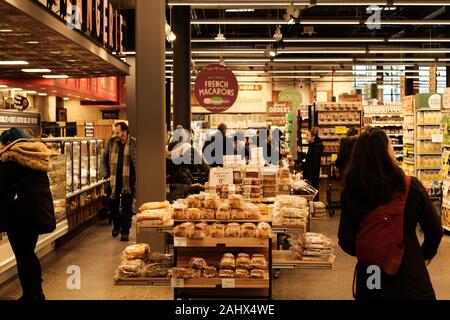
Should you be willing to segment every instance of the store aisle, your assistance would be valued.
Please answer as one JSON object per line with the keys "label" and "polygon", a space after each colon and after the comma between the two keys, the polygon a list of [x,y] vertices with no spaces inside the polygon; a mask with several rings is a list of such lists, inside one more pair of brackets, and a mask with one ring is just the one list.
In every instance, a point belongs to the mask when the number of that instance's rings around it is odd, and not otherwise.
{"label": "store aisle", "polygon": [[[118,300],[173,299],[171,288],[151,287],[114,287],[112,278],[116,267],[120,261],[121,252],[126,245],[116,239],[112,239],[110,234],[111,228],[103,222],[98,222],[52,254],[42,260],[45,281],[44,289],[48,299],[53,300],[86,300],[109,299]],[[286,270],[282,271],[280,278],[274,281],[273,296],[275,300],[333,300],[337,299],[344,300],[352,299],[351,289],[355,259],[345,254],[340,248],[336,246],[336,262],[333,270]],[[430,267],[430,272],[438,299],[450,299],[450,274],[446,260],[450,255],[450,236],[445,236],[438,255]],[[324,222],[320,221],[312,223],[312,231],[323,233],[337,243],[337,231],[339,220],[339,215]],[[81,290],[71,290],[67,289],[66,283],[69,276],[66,272],[67,268],[73,265],[79,266],[81,271]],[[20,286],[17,279],[0,288],[0,300],[9,299],[17,299],[20,295]]]}

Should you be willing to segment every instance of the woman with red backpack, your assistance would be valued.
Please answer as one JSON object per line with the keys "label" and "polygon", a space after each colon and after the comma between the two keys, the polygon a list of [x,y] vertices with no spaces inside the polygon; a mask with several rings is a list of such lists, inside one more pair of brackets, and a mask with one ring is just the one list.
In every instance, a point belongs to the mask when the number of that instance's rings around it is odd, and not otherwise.
{"label": "woman with red backpack", "polygon": [[[355,272],[354,295],[357,300],[379,299],[386,300],[403,300],[407,299],[434,300],[436,297],[426,265],[433,259],[437,252],[443,233],[441,223],[422,184],[415,177],[407,177],[397,163],[392,145],[384,131],[378,128],[370,128],[363,133],[356,142],[348,169],[344,178],[344,188],[341,196],[342,210],[338,236],[341,248],[348,254],[359,258]],[[424,234],[424,242],[420,245],[416,232],[419,223]]]}

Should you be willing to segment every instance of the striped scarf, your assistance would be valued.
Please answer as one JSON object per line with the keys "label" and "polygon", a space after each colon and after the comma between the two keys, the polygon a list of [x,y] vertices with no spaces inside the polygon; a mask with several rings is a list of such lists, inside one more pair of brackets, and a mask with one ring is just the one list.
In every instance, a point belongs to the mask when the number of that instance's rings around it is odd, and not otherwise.
{"label": "striped scarf", "polygon": [[[116,178],[119,153],[119,144],[121,143],[119,139],[115,139],[115,140],[112,144],[112,148],[109,156],[110,158],[110,176],[109,180],[112,193],[110,198],[115,199],[116,194],[117,176]],[[125,146],[123,160],[123,169],[122,174],[123,184],[123,188],[121,191],[121,195],[128,194],[132,194],[130,186],[130,148],[131,138],[132,137],[128,136]]]}

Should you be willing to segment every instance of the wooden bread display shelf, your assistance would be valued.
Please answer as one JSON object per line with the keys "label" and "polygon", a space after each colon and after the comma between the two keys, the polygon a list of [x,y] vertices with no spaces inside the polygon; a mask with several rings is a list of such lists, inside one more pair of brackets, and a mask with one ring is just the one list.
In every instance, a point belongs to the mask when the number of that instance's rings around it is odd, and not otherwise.
{"label": "wooden bread display shelf", "polygon": [[171,279],[167,277],[163,278],[133,277],[125,277],[115,276],[114,279],[114,285],[121,286],[159,286],[164,287],[162,286],[170,287],[171,285]]}
{"label": "wooden bread display shelf", "polygon": [[174,224],[174,220],[171,220],[168,224],[164,225],[156,225],[149,223],[149,220],[140,220],[142,221],[137,221],[136,224],[140,228],[150,228],[154,229],[169,228],[173,228]]}
{"label": "wooden bread display shelf", "polygon": [[315,221],[326,221],[327,219],[327,217],[326,216],[322,217],[316,217],[312,216],[311,215],[310,220]]}
{"label": "wooden bread display shelf", "polygon": [[301,232],[306,233],[306,225],[273,225],[272,228],[273,233],[282,233],[297,232]]}
{"label": "wooden bread display shelf", "polygon": [[290,251],[284,251],[276,250],[272,252],[272,268],[275,269],[332,269],[334,262],[330,261],[328,262],[304,261],[299,259],[295,254]]}
{"label": "wooden bread display shelf", "polygon": [[268,248],[268,238],[212,238],[198,239],[182,238],[174,237],[174,246],[178,248],[189,247],[222,247],[237,248],[241,247],[250,248]]}
{"label": "wooden bread display shelf", "polygon": [[266,215],[268,216],[261,216],[261,218],[257,220],[246,220],[226,219],[206,219],[194,220],[190,219],[182,220],[175,220],[176,224],[189,222],[194,223],[246,223],[258,223],[262,222],[271,223],[272,219],[270,215]]}
{"label": "wooden bread display shelf", "polygon": [[[213,278],[211,279],[187,279],[181,280],[181,286],[177,286],[177,288],[187,288],[191,289],[200,288],[198,289],[209,288],[214,289],[219,288],[223,288],[223,281],[229,281],[233,282],[233,288],[240,289],[238,288],[245,289],[243,288],[254,289],[269,289],[269,279],[249,279],[251,278],[245,279],[239,278],[229,279]],[[175,283],[177,282],[175,279]]]}

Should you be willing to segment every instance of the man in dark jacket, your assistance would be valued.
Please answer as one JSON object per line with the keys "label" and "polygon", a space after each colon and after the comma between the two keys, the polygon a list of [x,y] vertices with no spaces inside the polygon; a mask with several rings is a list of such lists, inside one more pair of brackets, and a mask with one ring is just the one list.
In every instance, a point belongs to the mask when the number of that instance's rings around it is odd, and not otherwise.
{"label": "man in dark jacket", "polygon": [[25,140],[26,136],[19,130],[14,128],[3,133],[0,137],[1,148],[0,153],[0,232],[7,232],[8,238],[16,258],[18,273],[23,293],[21,300],[46,300],[42,288],[42,274],[39,260],[35,253],[35,250],[39,235],[50,233],[56,229],[56,222],[49,180],[47,173],[51,166],[50,161],[51,151],[42,143],[35,143]]}
{"label": "man in dark jacket", "polygon": [[[313,128],[312,130],[308,131],[307,136],[308,146],[308,150],[305,162],[302,167],[303,171],[303,175],[304,179],[308,181],[315,189],[319,190],[320,169],[321,163],[321,158],[323,154],[324,150],[324,146],[319,136],[319,132],[317,128]],[[319,192],[316,197],[316,200],[318,200]]]}
{"label": "man in dark jacket", "polygon": [[[136,139],[130,136],[128,126],[123,122],[119,122],[114,127],[114,136],[109,142],[103,156],[102,166],[102,170],[104,178],[109,180],[110,210],[114,226],[112,233],[113,237],[117,237],[121,233],[121,241],[129,242],[129,233],[132,223],[133,205],[136,189]],[[122,207],[122,214],[120,214],[120,204]]]}

